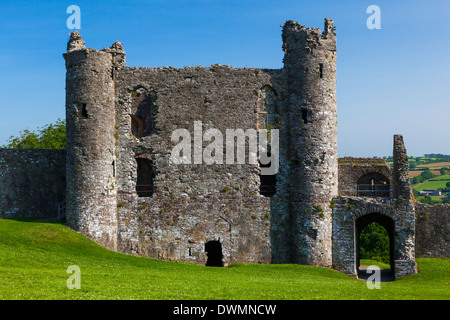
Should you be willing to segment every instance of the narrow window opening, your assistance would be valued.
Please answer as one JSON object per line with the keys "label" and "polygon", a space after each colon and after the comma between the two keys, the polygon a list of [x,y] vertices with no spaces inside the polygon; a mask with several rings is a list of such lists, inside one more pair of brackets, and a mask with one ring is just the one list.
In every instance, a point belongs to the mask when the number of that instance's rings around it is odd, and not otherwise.
{"label": "narrow window opening", "polygon": [[82,104],[81,114],[82,118],[88,119],[87,118],[89,117],[87,109],[87,104],[85,103]]}
{"label": "narrow window opening", "polygon": [[137,174],[136,191],[139,197],[151,197],[154,193],[154,183],[155,175],[152,163],[152,161],[144,158],[137,158]]}
{"label": "narrow window opening", "polygon": [[323,77],[323,64],[319,64],[319,73],[321,80]]}
{"label": "narrow window opening", "polygon": [[305,125],[306,124],[310,123],[311,119],[311,113],[308,109],[304,108],[301,109],[302,114],[302,118]]}
{"label": "narrow window opening", "polygon": [[112,164],[113,173],[113,177],[117,176],[116,175],[115,161],[113,161]]}
{"label": "narrow window opening", "polygon": [[218,241],[210,241],[205,244],[205,250],[207,254],[207,259],[206,266],[223,267],[223,261],[222,246],[220,242]]}

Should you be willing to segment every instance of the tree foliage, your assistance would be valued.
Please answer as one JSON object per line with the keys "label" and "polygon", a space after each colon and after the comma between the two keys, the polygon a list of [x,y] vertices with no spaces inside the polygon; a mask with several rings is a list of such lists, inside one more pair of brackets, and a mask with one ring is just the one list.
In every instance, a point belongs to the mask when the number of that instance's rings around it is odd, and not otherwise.
{"label": "tree foliage", "polygon": [[20,132],[19,137],[11,136],[8,141],[6,145],[1,146],[1,148],[18,149],[65,149],[66,145],[66,129],[65,120],[59,119],[54,123],[45,125],[43,128],[39,128],[33,131],[26,129]]}
{"label": "tree foliage", "polygon": [[420,175],[413,178],[412,178],[411,182],[413,185],[424,182],[425,181],[434,177],[437,177],[429,170],[431,169],[427,169],[420,174]]}
{"label": "tree foliage", "polygon": [[367,225],[362,231],[360,237],[360,259],[369,259],[383,262],[384,263],[389,263],[390,258],[389,251],[389,237],[386,229],[379,224],[374,222]]}

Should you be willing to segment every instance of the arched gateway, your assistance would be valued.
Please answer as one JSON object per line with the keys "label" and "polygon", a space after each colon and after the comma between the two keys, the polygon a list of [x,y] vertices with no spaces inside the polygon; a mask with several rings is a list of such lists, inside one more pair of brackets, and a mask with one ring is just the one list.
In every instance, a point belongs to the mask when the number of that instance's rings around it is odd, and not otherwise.
{"label": "arched gateway", "polygon": [[415,254],[415,211],[410,188],[408,173],[408,162],[402,136],[396,134],[394,138],[393,167],[393,184],[392,197],[382,197],[369,192],[363,195],[351,196],[339,196],[333,200],[332,237],[332,252],[333,268],[356,277],[358,273],[359,261],[359,239],[362,229],[371,222],[376,222],[383,226],[388,233],[390,242],[390,266],[395,278],[405,275],[416,273]]}
{"label": "arched gateway", "polygon": [[358,273],[359,278],[361,271],[359,268],[361,264],[361,233],[369,224],[376,223],[385,229],[388,235],[389,241],[389,262],[390,268],[389,272],[393,273],[395,269],[395,260],[394,256],[395,248],[395,223],[393,219],[389,217],[382,214],[376,213],[369,213],[371,214],[364,215],[360,217],[355,220],[355,228],[356,236],[355,234],[356,252],[356,266]]}

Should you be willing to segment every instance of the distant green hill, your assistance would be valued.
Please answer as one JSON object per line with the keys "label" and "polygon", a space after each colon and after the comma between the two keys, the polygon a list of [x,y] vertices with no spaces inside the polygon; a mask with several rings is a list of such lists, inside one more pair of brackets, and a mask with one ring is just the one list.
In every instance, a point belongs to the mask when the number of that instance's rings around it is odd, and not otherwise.
{"label": "distant green hill", "polygon": [[421,184],[415,188],[414,189],[418,191],[421,191],[425,189],[433,189],[446,188],[446,183],[450,182],[450,175],[443,175],[433,178],[432,178]]}

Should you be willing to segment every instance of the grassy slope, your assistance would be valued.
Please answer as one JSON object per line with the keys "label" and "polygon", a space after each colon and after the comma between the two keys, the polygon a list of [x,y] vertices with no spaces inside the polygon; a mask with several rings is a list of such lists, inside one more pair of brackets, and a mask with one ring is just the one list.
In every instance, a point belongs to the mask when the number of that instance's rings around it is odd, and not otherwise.
{"label": "grassy slope", "polygon": [[363,266],[368,266],[375,265],[379,267],[381,269],[390,269],[390,265],[382,262],[368,259],[361,259],[360,261],[360,265]]}
{"label": "grassy slope", "polygon": [[[364,282],[329,269],[295,265],[270,265],[238,264],[225,268],[204,267],[186,263],[166,262],[112,252],[105,249],[59,223],[39,223],[31,219],[13,220],[0,219],[0,299],[7,299],[359,299],[450,299],[449,275],[450,263],[448,259],[418,259],[420,273],[391,283],[381,283],[381,290],[369,290]],[[69,265],[78,265],[81,269],[81,290],[67,290],[66,281],[69,276],[65,271]]]}

